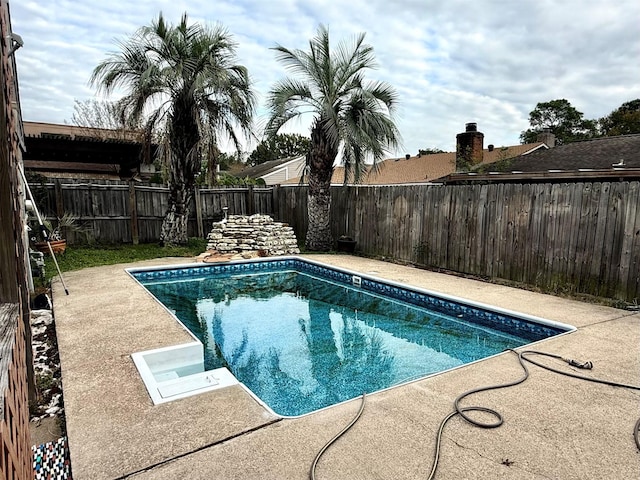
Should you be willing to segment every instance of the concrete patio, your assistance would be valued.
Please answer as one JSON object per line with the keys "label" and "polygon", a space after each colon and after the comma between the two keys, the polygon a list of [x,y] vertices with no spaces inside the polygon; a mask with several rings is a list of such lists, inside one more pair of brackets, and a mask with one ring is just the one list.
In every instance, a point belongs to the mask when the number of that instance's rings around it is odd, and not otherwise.
{"label": "concrete patio", "polygon": [[[131,353],[190,341],[190,337],[154,299],[125,273],[125,267],[185,263],[189,260],[172,258],[126,265],[98,267],[64,274],[70,295],[66,296],[59,281],[54,282],[54,308],[62,370],[67,427],[73,475],[77,479],[304,479],[318,450],[351,420],[360,407],[359,399],[296,419],[281,419],[268,412],[239,385],[154,406],[130,357]],[[473,395],[464,405],[482,405],[499,410],[506,421],[501,428],[489,430],[475,428],[456,416],[444,431],[438,479],[628,479],[640,476],[640,456],[632,437],[633,427],[640,414],[640,392],[575,380],[530,365],[530,380],[516,387]],[[516,357],[510,352],[430,378],[368,396],[361,420],[323,456],[317,470],[318,479],[419,479],[429,475],[437,430],[442,418],[451,411],[454,397],[471,388],[511,381],[522,376]],[[538,343],[535,349],[593,362],[594,370],[582,374],[628,384],[640,385],[640,314],[358,257],[330,255],[312,255],[316,261],[577,326],[579,331]]]}

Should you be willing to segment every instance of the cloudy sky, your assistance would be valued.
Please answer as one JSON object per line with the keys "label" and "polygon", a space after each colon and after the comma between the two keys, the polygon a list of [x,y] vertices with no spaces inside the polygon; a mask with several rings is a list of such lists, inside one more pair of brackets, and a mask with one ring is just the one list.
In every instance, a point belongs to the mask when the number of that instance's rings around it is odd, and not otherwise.
{"label": "cloudy sky", "polygon": [[[600,118],[627,101],[640,97],[640,2],[636,0],[487,0],[482,1],[442,0],[134,0],[22,0],[11,3],[12,29],[24,39],[24,47],[16,52],[23,120],[64,123],[72,119],[74,100],[94,98],[96,90],[87,83],[91,70],[116,48],[115,39],[124,39],[161,12],[174,24],[185,10],[193,22],[222,23],[237,40],[239,61],[248,68],[260,101],[259,115],[265,115],[264,98],[270,87],[286,73],[269,48],[277,44],[290,48],[306,49],[319,24],[328,25],[333,42],[366,31],[366,41],[374,47],[379,66],[367,78],[390,82],[399,93],[401,104],[396,121],[403,137],[403,149],[395,154],[416,153],[419,148],[455,149],[455,135],[464,130],[465,122],[476,122],[486,141],[499,146],[519,144],[519,133],[528,127],[528,115],[538,102],[565,98],[588,118]],[[289,131],[308,134],[308,124],[294,124]]]}

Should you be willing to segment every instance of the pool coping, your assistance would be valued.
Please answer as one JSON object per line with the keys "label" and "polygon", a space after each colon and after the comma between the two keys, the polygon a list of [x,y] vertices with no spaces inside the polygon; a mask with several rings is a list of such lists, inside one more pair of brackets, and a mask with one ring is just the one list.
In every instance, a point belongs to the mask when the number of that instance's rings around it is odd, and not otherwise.
{"label": "pool coping", "polygon": [[[133,473],[136,479],[173,478],[209,478],[214,471],[221,478],[306,478],[313,456],[353,415],[359,404],[355,400],[297,419],[277,420],[241,390],[232,388],[154,407],[129,357],[136,347],[162,347],[174,341],[188,341],[191,337],[171,326],[175,321],[149,299],[145,289],[136,290],[123,268],[141,265],[185,263],[183,259],[164,259],[136,264],[93,268],[64,274],[71,295],[66,296],[59,281],[54,281],[53,290],[72,466],[75,478],[123,478]],[[629,412],[637,409],[638,397],[625,391],[588,387],[535,371],[529,385],[486,397],[506,409],[506,426],[490,432],[474,430],[457,421],[448,429],[437,479],[470,478],[603,478],[630,478],[640,467],[639,456],[628,431]],[[335,451],[331,449],[320,465],[323,478],[354,478],[389,477],[404,472],[403,478],[421,478],[431,462],[432,435],[456,394],[476,384],[496,383],[496,373],[518,375],[508,355],[502,354],[368,398],[364,416]],[[440,292],[464,292],[465,299],[487,299],[501,307],[561,321],[574,320],[577,332],[544,340],[544,350],[556,350],[595,361],[600,375],[632,383],[640,376],[640,314],[619,310],[358,257],[323,255],[311,257],[330,264],[346,265],[402,283],[427,285]],[[132,320],[144,323],[146,329],[121,330]],[[510,468],[500,462],[501,456],[517,462]],[[547,409],[549,398],[556,406]],[[484,446],[479,450],[473,447],[478,442]],[[206,422],[192,422],[206,417]]]}

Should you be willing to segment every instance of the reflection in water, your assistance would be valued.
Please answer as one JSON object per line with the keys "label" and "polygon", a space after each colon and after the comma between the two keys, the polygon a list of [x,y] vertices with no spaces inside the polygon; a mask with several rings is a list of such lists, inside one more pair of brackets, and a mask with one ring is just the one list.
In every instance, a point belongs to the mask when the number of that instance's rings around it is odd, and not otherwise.
{"label": "reflection in water", "polygon": [[446,369],[526,343],[523,339],[494,332],[409,305],[384,299],[359,290],[323,281],[295,272],[276,273],[165,283],[158,282],[146,286],[205,344],[205,368],[210,369],[225,366],[276,412],[283,415],[298,415],[382,389],[409,379]]}
{"label": "reflection in water", "polygon": [[[388,386],[392,375],[393,357],[383,349],[383,342],[375,331],[368,332],[359,325],[354,318],[341,318],[338,332],[331,327],[337,323],[332,321],[330,305],[308,300],[308,317],[297,324],[301,335],[295,337],[297,341],[282,343],[264,350],[257,345],[233,363],[232,372],[277,412],[288,415],[294,415],[314,410],[346,400],[365,392],[372,392]],[[298,360],[290,361],[291,354],[297,356]],[[281,392],[288,392],[285,398]]]}

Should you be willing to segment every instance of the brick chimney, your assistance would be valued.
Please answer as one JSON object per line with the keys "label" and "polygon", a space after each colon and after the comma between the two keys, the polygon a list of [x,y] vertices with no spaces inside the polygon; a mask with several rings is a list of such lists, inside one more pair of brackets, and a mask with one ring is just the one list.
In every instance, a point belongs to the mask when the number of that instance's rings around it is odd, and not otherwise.
{"label": "brick chimney", "polygon": [[466,132],[457,134],[456,139],[456,171],[467,171],[473,166],[482,162],[483,158],[483,144],[484,134],[477,131],[477,123],[466,123]]}
{"label": "brick chimney", "polygon": [[550,128],[544,128],[541,133],[537,134],[536,141],[545,143],[549,148],[554,148],[556,143],[556,137],[552,132]]}

